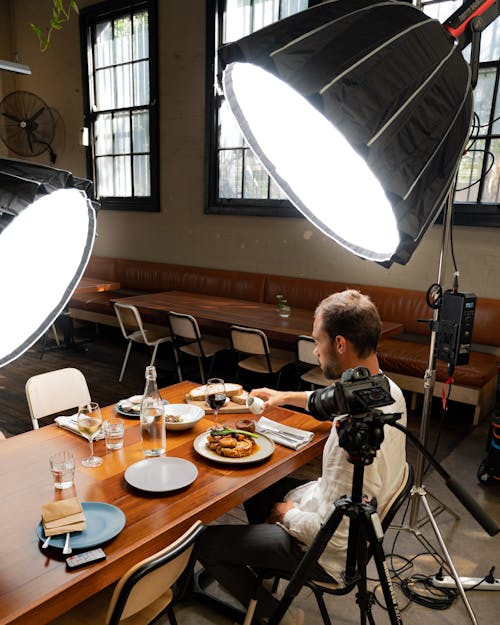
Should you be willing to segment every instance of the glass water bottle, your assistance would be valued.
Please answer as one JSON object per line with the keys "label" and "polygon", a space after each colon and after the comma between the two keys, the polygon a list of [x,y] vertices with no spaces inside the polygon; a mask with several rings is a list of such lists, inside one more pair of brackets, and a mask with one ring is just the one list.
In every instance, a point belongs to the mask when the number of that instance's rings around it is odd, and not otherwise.
{"label": "glass water bottle", "polygon": [[140,425],[143,451],[146,457],[156,457],[165,454],[166,448],[166,432],[165,427],[164,404],[158,389],[156,379],[156,370],[154,366],[148,366],[145,373],[146,381],[145,388],[142,400],[140,414]]}

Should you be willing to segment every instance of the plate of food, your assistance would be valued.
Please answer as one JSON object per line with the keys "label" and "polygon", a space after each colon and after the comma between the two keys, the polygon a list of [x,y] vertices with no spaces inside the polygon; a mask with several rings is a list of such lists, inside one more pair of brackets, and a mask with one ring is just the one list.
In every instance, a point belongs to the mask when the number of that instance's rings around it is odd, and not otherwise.
{"label": "plate of food", "polygon": [[[115,406],[115,410],[120,414],[127,417],[139,418],[142,400],[142,395],[134,395],[128,398],[120,400]],[[168,401],[165,399],[163,404],[167,405]]]}
{"label": "plate of food", "polygon": [[205,458],[217,462],[229,464],[242,464],[261,461],[269,457],[274,451],[275,445],[272,440],[263,434],[230,428],[213,428],[199,435],[194,441],[193,445],[196,452]]}
{"label": "plate of food", "polygon": [[169,404],[165,406],[165,425],[167,430],[174,431],[185,430],[191,428],[205,415],[205,411],[201,406],[184,404]]}

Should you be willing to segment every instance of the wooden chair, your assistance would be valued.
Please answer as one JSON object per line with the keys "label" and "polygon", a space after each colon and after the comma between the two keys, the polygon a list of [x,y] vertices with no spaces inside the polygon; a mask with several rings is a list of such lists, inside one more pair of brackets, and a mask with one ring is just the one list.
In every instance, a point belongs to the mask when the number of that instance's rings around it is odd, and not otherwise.
{"label": "wooden chair", "polygon": [[115,312],[123,335],[128,342],[126,353],[123,362],[119,378],[120,383],[123,378],[131,349],[132,343],[144,344],[152,349],[152,354],[150,366],[154,365],[159,344],[171,341],[171,337],[167,329],[163,330],[149,328],[145,328],[139,311],[136,307],[130,304],[120,303],[116,302],[114,305]]}
{"label": "wooden chair", "polygon": [[33,429],[39,429],[38,420],[47,416],[78,408],[78,406],[91,400],[90,394],[86,380],[82,372],[75,368],[64,368],[47,372],[30,377],[26,383],[25,388]]}
{"label": "wooden chair", "polygon": [[210,359],[208,378],[210,378],[216,354],[222,351],[229,349],[229,344],[227,340],[216,336],[206,336],[202,337],[197,321],[193,316],[173,311],[168,312],[171,335],[173,339],[174,351],[179,380],[182,381],[182,372],[180,364],[180,352],[193,357],[197,358],[202,385],[205,384],[205,377],[203,363],[205,360]]}
{"label": "wooden chair", "polygon": [[299,386],[301,381],[308,383],[312,391],[317,387],[323,387],[331,385],[333,381],[328,379],[324,376],[321,368],[318,363],[318,360],[314,353],[315,341],[311,336],[305,335],[301,335],[297,337],[296,345],[297,367],[299,372],[304,371],[299,377]]}
{"label": "wooden chair", "polygon": [[[411,465],[406,464],[403,478],[400,487],[394,494],[383,510],[378,513],[384,533],[388,529],[398,511],[409,496],[414,483],[414,475]],[[356,584],[340,587],[335,582],[331,583],[312,580],[312,579],[305,582],[304,586],[312,590],[321,613],[324,625],[332,625],[324,599],[324,595],[342,595],[347,594],[356,588]],[[271,570],[261,571],[254,592],[253,597],[250,601],[243,625],[250,625],[252,620],[256,605],[256,596],[259,586],[264,579],[275,578],[275,584],[273,590],[276,590],[277,583],[280,578],[290,580],[292,576],[290,573],[277,570]],[[371,552],[367,556],[371,558]]]}
{"label": "wooden chair", "polygon": [[162,550],[131,567],[122,577],[115,586],[111,586],[91,597],[66,613],[50,622],[50,625],[117,625],[122,622],[128,625],[146,625],[153,622],[162,614],[166,614],[171,625],[177,625],[173,607],[174,600],[181,596],[187,585],[194,562],[194,549],[196,541],[205,527],[201,521],[196,521],[180,538]]}
{"label": "wooden chair", "polygon": [[[276,385],[278,388],[282,371],[285,366],[294,362],[292,355],[284,350],[271,350],[269,346],[267,336],[263,331],[256,328],[251,328],[239,326],[231,326],[230,333],[232,349],[236,352],[239,359],[237,364],[236,381],[238,378],[239,370],[242,369],[259,374],[272,375],[276,380]],[[250,355],[246,358],[242,358],[242,355]]]}

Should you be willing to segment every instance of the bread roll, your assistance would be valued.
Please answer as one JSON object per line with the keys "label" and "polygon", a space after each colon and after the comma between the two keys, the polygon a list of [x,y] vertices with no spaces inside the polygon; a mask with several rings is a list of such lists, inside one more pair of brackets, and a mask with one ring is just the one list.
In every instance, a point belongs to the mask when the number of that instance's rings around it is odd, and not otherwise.
{"label": "bread roll", "polygon": [[[196,387],[189,392],[189,399],[192,401],[205,401],[206,385]],[[231,397],[238,395],[242,392],[243,388],[240,384],[230,383],[225,383],[225,388],[227,397]]]}

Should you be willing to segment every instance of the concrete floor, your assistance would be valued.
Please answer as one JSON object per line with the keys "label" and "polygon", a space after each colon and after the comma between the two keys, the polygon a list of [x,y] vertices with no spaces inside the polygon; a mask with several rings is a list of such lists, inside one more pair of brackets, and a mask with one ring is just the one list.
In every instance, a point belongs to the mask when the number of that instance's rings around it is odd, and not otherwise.
{"label": "concrete floor", "polygon": [[[432,505],[432,494],[461,516],[457,521],[446,509],[434,517],[455,566],[460,576],[482,577],[487,574],[492,566],[497,566],[496,577],[500,578],[500,533],[493,537],[489,536],[449,490],[440,476],[432,471],[424,480],[428,501]],[[405,625],[466,625],[476,622],[481,625],[493,625],[500,622],[500,592],[477,590],[466,593],[473,615],[469,614],[462,599],[458,596],[447,610],[438,610],[410,602],[396,584],[397,600]],[[443,463],[444,467],[496,522],[500,525],[500,484],[487,487],[479,486],[476,477],[477,466],[485,454],[487,424],[483,423],[464,439]],[[438,569],[436,561],[428,554],[417,536],[419,534],[437,546],[437,542],[431,526],[427,523],[418,530],[403,530],[397,533],[393,528],[385,535],[384,548],[387,555],[390,551],[409,559],[418,554],[423,554],[414,561],[412,569],[402,574],[403,579],[415,575],[434,575]],[[233,620],[196,601],[188,600],[176,607],[176,614],[179,625],[232,625]],[[352,593],[341,597],[327,597],[326,601],[333,624],[346,625],[360,623],[359,612]],[[306,625],[320,625],[322,620],[313,595],[308,589],[303,589],[292,604],[304,608],[306,615]],[[375,606],[373,612],[375,623],[389,623],[389,617],[381,607]],[[244,517],[238,509],[222,522],[243,522]],[[419,498],[420,519],[427,519],[422,502]],[[376,571],[370,566],[369,577],[376,577]],[[224,592],[214,587],[212,591],[223,597]],[[394,558],[395,565],[400,566],[403,560]],[[400,514],[399,522],[408,525],[408,520],[403,520]],[[376,596],[383,600],[380,590]]]}

